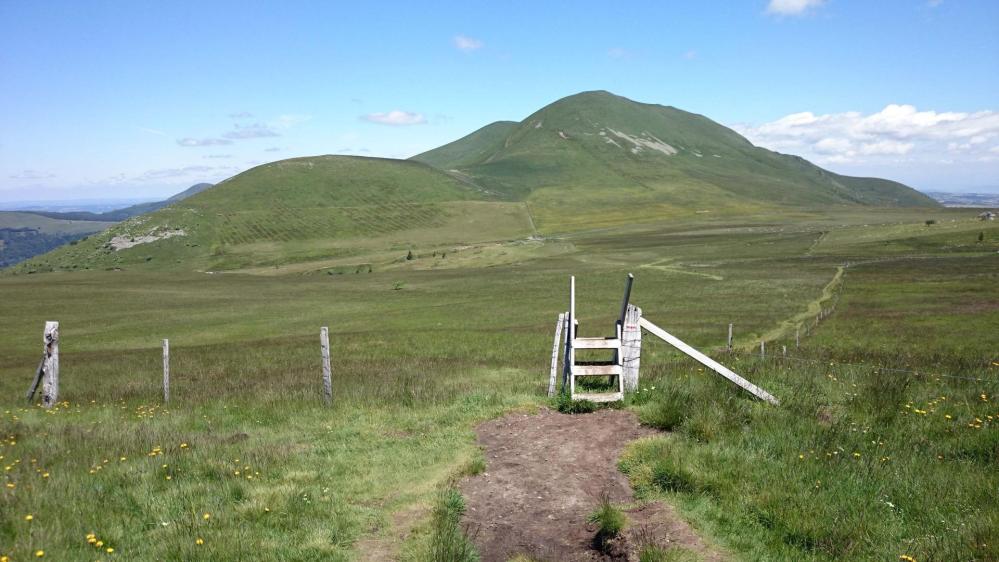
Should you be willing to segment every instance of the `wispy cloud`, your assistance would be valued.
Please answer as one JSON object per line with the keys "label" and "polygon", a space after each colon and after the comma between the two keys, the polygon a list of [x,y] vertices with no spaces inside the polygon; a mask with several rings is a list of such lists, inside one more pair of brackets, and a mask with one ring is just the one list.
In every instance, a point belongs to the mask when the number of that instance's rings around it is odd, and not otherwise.
{"label": "wispy cloud", "polygon": [[270,147],[263,150],[266,152],[278,152],[282,150],[280,147]]}
{"label": "wispy cloud", "polygon": [[999,144],[999,111],[955,112],[920,111],[912,105],[891,104],[878,112],[866,115],[859,112],[816,114],[809,112],[791,114],[772,122],[759,125],[734,125],[736,129],[756,144],[779,151],[799,154],[820,163],[855,163],[896,161],[936,161],[943,157],[969,162],[989,162],[997,159],[992,149]]}
{"label": "wispy cloud", "polygon": [[139,127],[139,130],[143,132],[159,136],[167,136],[167,133],[159,130],[145,127]]}
{"label": "wispy cloud", "polygon": [[252,118],[253,114],[249,112],[245,111],[239,111],[241,112],[230,113],[228,116],[233,119],[243,119]]}
{"label": "wispy cloud", "polygon": [[55,174],[34,170],[26,169],[21,172],[9,176],[10,179],[21,180],[37,180],[50,179],[56,177]]}
{"label": "wispy cloud", "polygon": [[394,110],[384,113],[371,113],[360,117],[362,120],[373,123],[396,126],[407,126],[412,125],[425,124],[427,121],[424,114],[398,110]]}
{"label": "wispy cloud", "polygon": [[234,130],[224,133],[223,136],[227,139],[234,139],[238,140],[258,138],[276,137],[281,135],[269,126],[261,123],[256,123],[249,125],[242,125],[236,124]]}
{"label": "wispy cloud", "polygon": [[458,34],[453,38],[453,42],[456,48],[462,51],[467,52],[478,50],[484,46],[484,42],[480,40],[462,34]]}
{"label": "wispy cloud", "polygon": [[185,137],[176,141],[178,145],[185,147],[198,147],[232,145],[232,140],[216,138],[206,138],[196,139],[198,138]]}
{"label": "wispy cloud", "polygon": [[930,8],[935,8],[943,4],[943,0],[927,0],[926,5]]}
{"label": "wispy cloud", "polygon": [[198,165],[174,168],[155,169],[149,170],[135,177],[134,180],[139,182],[164,180],[181,178],[195,176],[202,178],[209,174],[216,174],[220,171],[226,171],[234,168],[230,166],[217,166]]}
{"label": "wispy cloud", "polygon": [[801,15],[824,4],[826,0],[769,0],[766,11],[772,14],[791,16]]}
{"label": "wispy cloud", "polygon": [[208,159],[228,159],[232,157],[232,155],[230,154],[212,154],[208,155],[204,155],[203,158]]}
{"label": "wispy cloud", "polygon": [[237,170],[236,166],[184,166],[180,168],[160,168],[152,170],[148,170],[131,179],[132,181],[141,182],[146,182],[189,178],[206,179],[211,178]]}
{"label": "wispy cloud", "polygon": [[682,54],[682,58],[686,60],[693,60],[697,58],[698,54],[697,50],[691,49],[686,51]]}

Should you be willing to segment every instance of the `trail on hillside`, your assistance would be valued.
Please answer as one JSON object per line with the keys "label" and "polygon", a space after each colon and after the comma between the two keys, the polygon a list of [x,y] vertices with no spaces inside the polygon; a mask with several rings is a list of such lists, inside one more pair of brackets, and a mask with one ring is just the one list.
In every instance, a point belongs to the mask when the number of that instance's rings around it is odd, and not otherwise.
{"label": "trail on hillside", "polygon": [[843,275],[847,266],[841,264],[837,269],[833,277],[823,288],[819,296],[807,304],[806,310],[791,317],[780,321],[776,327],[764,333],[759,339],[736,346],[747,351],[755,348],[760,340],[769,341],[777,340],[790,335],[799,326],[803,325],[806,321],[816,317],[821,313],[824,303],[832,298],[842,281]]}
{"label": "trail on hillside", "polygon": [[[708,547],[670,507],[659,502],[637,505],[627,479],[616,467],[619,455],[628,441],[656,434],[655,430],[640,426],[632,412],[607,409],[585,415],[567,415],[543,409],[538,415],[513,414],[481,424],[477,429],[478,439],[485,452],[487,468],[483,474],[466,480],[460,485],[467,507],[464,523],[484,562],[507,561],[519,554],[546,561],[638,560],[634,547],[642,536],[653,537],[662,545],[677,546],[695,551],[703,560],[722,560],[721,554]],[[605,493],[615,505],[631,505],[625,510],[630,524],[617,551],[607,555],[594,547],[595,526],[586,521]]]}

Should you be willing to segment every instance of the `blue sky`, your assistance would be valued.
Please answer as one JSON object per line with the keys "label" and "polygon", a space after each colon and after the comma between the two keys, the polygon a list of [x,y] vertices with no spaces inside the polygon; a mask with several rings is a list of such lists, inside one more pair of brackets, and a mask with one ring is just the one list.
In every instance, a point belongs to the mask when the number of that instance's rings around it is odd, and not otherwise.
{"label": "blue sky", "polygon": [[171,194],[199,181],[217,181],[260,163],[294,156],[339,153],[403,158],[450,141],[497,119],[519,120],[552,101],[583,90],[605,89],[636,100],[680,107],[734,127],[759,145],[802,155],[838,172],[890,177],[922,189],[999,189],[999,2],[966,0],[756,0],[649,2],[454,2],[369,4],[364,2],[80,2],[0,0],[0,203],[18,200],[153,197]]}

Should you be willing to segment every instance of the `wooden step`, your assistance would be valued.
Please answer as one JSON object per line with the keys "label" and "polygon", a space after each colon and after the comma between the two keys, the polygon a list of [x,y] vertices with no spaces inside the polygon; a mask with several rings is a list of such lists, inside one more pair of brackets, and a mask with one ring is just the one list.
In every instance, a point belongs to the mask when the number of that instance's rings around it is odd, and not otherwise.
{"label": "wooden step", "polygon": [[608,402],[621,401],[624,397],[622,392],[602,393],[585,393],[577,392],[572,398],[575,400],[587,400],[591,402],[601,403],[602,402]]}
{"label": "wooden step", "polygon": [[620,339],[616,338],[590,337],[582,338],[576,337],[572,342],[572,347],[576,349],[620,349],[621,345]]}
{"label": "wooden step", "polygon": [[615,364],[605,364],[601,365],[573,365],[571,368],[571,375],[576,376],[622,375],[622,366]]}

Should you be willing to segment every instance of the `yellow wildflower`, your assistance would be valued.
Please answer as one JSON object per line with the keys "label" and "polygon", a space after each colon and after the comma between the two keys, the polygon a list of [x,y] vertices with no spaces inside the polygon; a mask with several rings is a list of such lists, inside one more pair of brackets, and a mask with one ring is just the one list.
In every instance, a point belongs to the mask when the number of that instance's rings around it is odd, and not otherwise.
{"label": "yellow wildflower", "polygon": [[35,552],[35,556],[39,558],[44,557],[45,553],[44,550],[38,550]]}
{"label": "yellow wildflower", "polygon": [[204,540],[200,537],[196,539],[195,544],[200,546],[204,544]]}
{"label": "yellow wildflower", "polygon": [[207,512],[203,514],[202,518],[207,521],[208,520],[209,520],[211,516],[209,512],[208,514]]}
{"label": "yellow wildflower", "polygon": [[26,514],[24,518],[25,521],[29,521],[29,522],[33,520],[33,515],[31,514]]}

